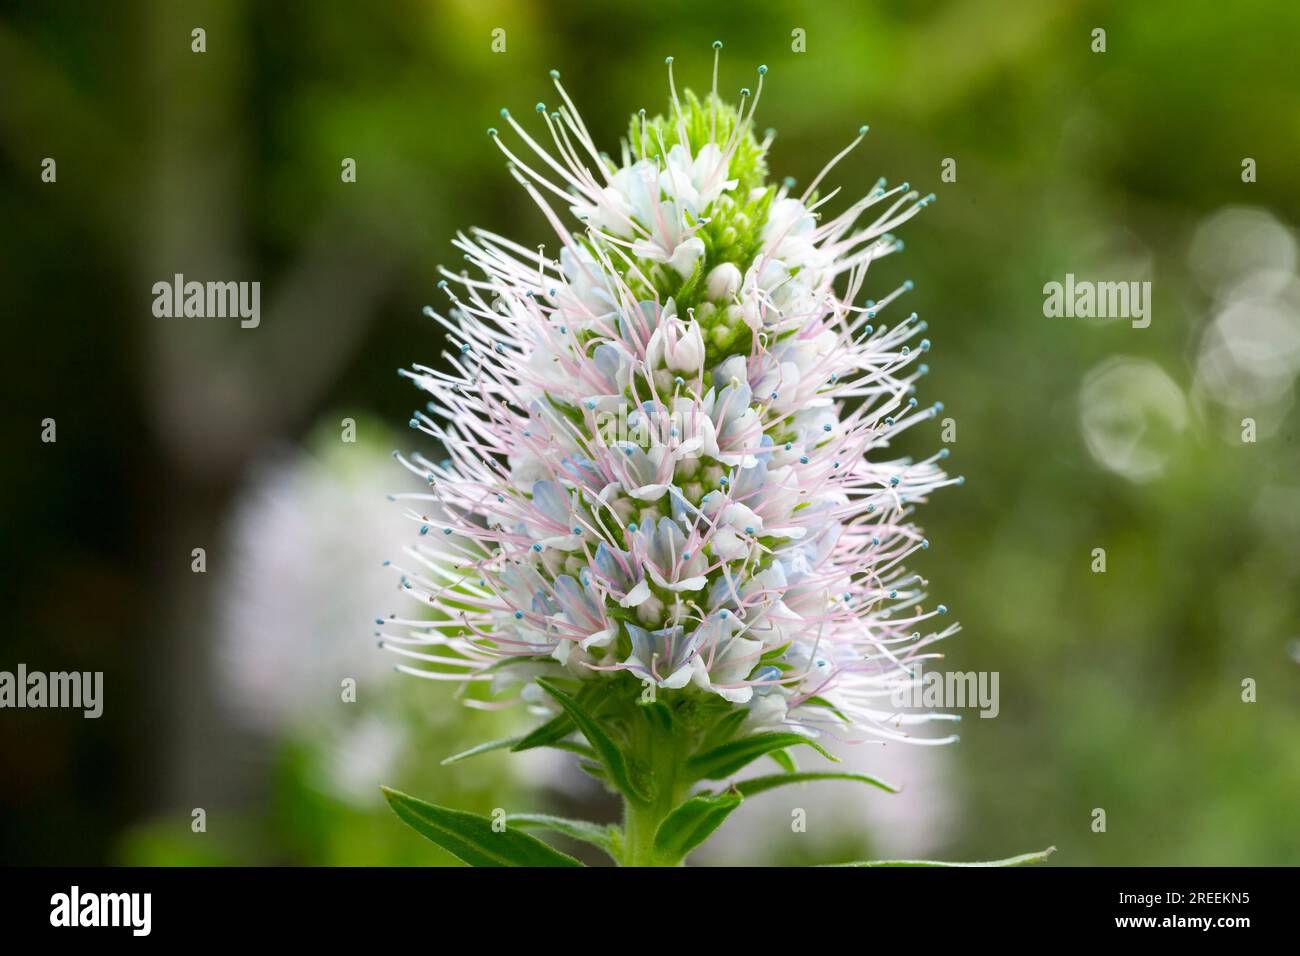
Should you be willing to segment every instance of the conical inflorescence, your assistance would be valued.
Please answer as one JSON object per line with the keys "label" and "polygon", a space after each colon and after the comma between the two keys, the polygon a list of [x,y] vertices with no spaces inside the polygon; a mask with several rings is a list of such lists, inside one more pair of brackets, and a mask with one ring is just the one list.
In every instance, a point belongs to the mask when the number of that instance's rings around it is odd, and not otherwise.
{"label": "conical inflorescence", "polygon": [[633,116],[617,162],[600,151],[554,72],[559,108],[538,104],[531,130],[503,110],[504,130],[490,130],[514,178],[536,202],[559,241],[534,249],[479,228],[457,236],[467,271],[443,274],[448,308],[430,312],[453,343],[442,364],[404,371],[429,397],[410,424],[443,445],[445,461],[398,455],[428,488],[402,497],[419,532],[397,566],[403,591],[426,610],[381,620],[383,645],[404,658],[400,668],[426,678],[486,684],[465,696],[480,707],[515,699],[550,704],[535,679],[576,680],[593,695],[694,699],[710,713],[743,713],[743,727],[852,740],[874,737],[940,742],[911,726],[940,715],[902,712],[895,701],[934,642],[957,630],[934,620],[947,609],[926,604],[922,580],[903,566],[927,542],[912,521],[914,507],[950,479],[939,466],[946,449],[919,461],[889,451],[896,435],[941,409],[918,404],[916,383],[927,372],[925,324],[896,305],[910,281],[873,301],[864,294],[869,265],[902,247],[892,233],[934,198],[882,180],[837,214],[827,211],[839,191],[819,193],[828,172],[866,134],[866,128],[803,190],[767,183],[768,136],[756,138],[752,126],[764,77],[732,107],[714,91],[702,99],[674,88],[666,117]]}

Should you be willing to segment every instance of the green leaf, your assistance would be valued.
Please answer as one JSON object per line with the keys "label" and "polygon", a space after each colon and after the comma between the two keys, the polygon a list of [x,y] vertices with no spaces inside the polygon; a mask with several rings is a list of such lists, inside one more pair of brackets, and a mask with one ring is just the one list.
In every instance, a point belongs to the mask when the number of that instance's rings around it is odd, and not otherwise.
{"label": "green leaf", "polygon": [[[544,742],[521,746],[527,738],[515,736],[484,743],[440,761],[442,765],[449,765],[479,754],[510,746],[512,752],[540,747],[546,747],[574,753],[587,758],[595,759],[595,753],[588,745],[579,742],[566,740],[562,737]],[[563,715],[567,724],[566,733],[571,733],[574,729],[572,722],[568,720],[567,715]]]}
{"label": "green leaf", "polygon": [[679,806],[663,820],[656,831],[653,843],[655,854],[664,862],[677,863],[712,834],[743,801],[743,796],[735,791],[727,791],[720,794],[705,794],[693,797]]}
{"label": "green leaf", "polygon": [[810,746],[832,761],[839,761],[816,741],[802,735],[785,732],[766,732],[735,740],[703,752],[689,759],[686,766],[687,773],[694,779],[719,779],[727,777],[741,769],[757,758],[775,751],[798,745]]}
{"label": "green leaf", "polygon": [[553,848],[532,836],[516,830],[495,831],[489,818],[476,814],[434,805],[386,787],[380,789],[398,817],[422,835],[471,866],[582,866],[578,860]]}
{"label": "green leaf", "polygon": [[748,712],[743,710],[732,710],[723,717],[707,734],[701,744],[701,748],[711,748],[719,745],[731,739],[748,716]]}
{"label": "green leaf", "polygon": [[797,766],[792,756],[785,749],[772,751],[767,755],[783,769],[787,773],[795,773],[797,770]]}
{"label": "green leaf", "polygon": [[824,780],[847,780],[872,785],[891,793],[899,793],[899,789],[890,784],[868,775],[853,773],[817,772],[789,772],[789,773],[761,776],[733,784],[733,788],[746,797],[752,796],[778,787],[796,783]]}
{"label": "green leaf", "polygon": [[673,727],[673,715],[671,709],[661,701],[654,701],[643,705],[643,711],[649,723],[662,734],[671,734]]}
{"label": "green leaf", "polygon": [[620,791],[633,799],[648,800],[650,796],[632,781],[624,755],[615,742],[575,699],[545,679],[538,678],[536,683],[556,700],[587,739],[608,771],[610,782]]}
{"label": "green leaf", "polygon": [[449,765],[479,754],[511,746],[523,738],[517,737],[503,738],[479,744],[466,750],[443,759],[441,765]]}
{"label": "green leaf", "polygon": [[[520,752],[538,747],[555,746],[576,729],[573,721],[567,713],[561,713],[537,727],[521,739],[511,748],[511,752]],[[583,706],[587,706],[594,696],[599,696],[599,688],[591,682],[585,682],[574,696],[576,701]],[[572,749],[560,745],[559,749]]]}
{"label": "green leaf", "polygon": [[611,826],[603,826],[587,821],[569,819],[543,814],[514,814],[507,817],[507,825],[524,829],[537,829],[560,833],[573,839],[593,844],[613,856],[615,851],[615,842],[619,834],[618,828]]}
{"label": "green leaf", "polygon": [[809,698],[804,702],[804,706],[814,706],[824,708],[833,714],[840,720],[847,725],[852,724],[850,718],[840,709],[824,697],[818,696],[814,696]]}
{"label": "green leaf", "polygon": [[595,760],[597,757],[593,749],[586,744],[575,741],[561,740],[547,745],[550,748],[573,753],[590,760]]}
{"label": "green leaf", "polygon": [[675,294],[675,298],[678,303],[686,303],[678,307],[684,309],[688,305],[695,304],[697,297],[697,290],[702,286],[707,258],[702,256],[691,275],[678,289]]}
{"label": "green leaf", "polygon": [[574,723],[567,714],[562,713],[531,731],[511,747],[511,752],[519,752],[543,746],[548,746],[562,739],[575,729]]}
{"label": "green leaf", "polygon": [[1040,851],[998,860],[977,862],[956,862],[912,860],[857,861],[840,864],[832,864],[832,866],[855,867],[935,867],[958,868],[1010,867],[1043,862],[1057,849],[1053,846]]}

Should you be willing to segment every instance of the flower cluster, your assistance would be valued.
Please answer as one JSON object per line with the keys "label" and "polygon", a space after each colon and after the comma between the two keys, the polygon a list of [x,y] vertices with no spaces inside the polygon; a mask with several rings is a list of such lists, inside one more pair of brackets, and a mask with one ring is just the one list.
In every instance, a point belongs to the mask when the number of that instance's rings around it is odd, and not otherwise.
{"label": "flower cluster", "polygon": [[921,406],[915,394],[930,344],[914,312],[886,322],[910,281],[874,301],[862,295],[870,263],[903,248],[892,232],[934,199],[883,180],[837,215],[823,212],[839,190],[819,193],[825,175],[866,135],[867,127],[804,189],[766,183],[770,133],[760,140],[752,129],[766,69],[733,107],[710,95],[677,94],[669,61],[671,108],[666,117],[633,116],[618,162],[600,151],[554,71],[559,108],[537,104],[537,136],[503,109],[509,133],[489,130],[515,179],[536,203],[558,236],[558,257],[479,228],[457,236],[469,270],[445,273],[446,313],[428,310],[453,342],[443,365],[404,371],[430,398],[410,423],[442,444],[447,460],[397,455],[428,487],[406,497],[420,536],[398,568],[402,588],[431,615],[381,619],[383,645],[408,660],[400,668],[429,679],[489,683],[489,694],[465,695],[481,707],[518,697],[548,703],[535,679],[578,679],[582,686],[627,686],[655,695],[693,695],[745,716],[744,726],[845,739],[917,739],[909,725],[942,715],[900,713],[890,699],[934,642],[956,631],[933,622],[945,606],[925,607],[924,581],[903,566],[927,542],[911,520],[914,506],[951,479],[938,466],[947,449],[921,460],[889,454],[896,435],[942,408]]}

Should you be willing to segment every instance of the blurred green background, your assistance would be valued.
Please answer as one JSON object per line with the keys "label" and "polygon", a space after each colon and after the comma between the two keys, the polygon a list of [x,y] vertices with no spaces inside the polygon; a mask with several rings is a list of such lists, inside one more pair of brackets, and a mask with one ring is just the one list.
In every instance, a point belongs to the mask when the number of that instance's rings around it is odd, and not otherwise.
{"label": "blurred green background", "polygon": [[[104,670],[106,713],[96,722],[67,711],[0,711],[0,863],[446,863],[391,816],[376,797],[379,780],[463,809],[608,814],[614,810],[563,758],[522,760],[497,754],[442,769],[440,757],[511,729],[524,715],[466,711],[445,687],[397,677],[370,638],[371,618],[401,606],[378,561],[398,548],[405,527],[383,495],[409,486],[389,456],[418,397],[394,370],[439,356],[440,334],[422,314],[456,230],[477,223],[529,245],[549,236],[484,133],[499,111],[553,98],[545,70],[558,67],[597,140],[613,152],[629,112],[665,105],[664,55],[674,54],[679,85],[708,86],[714,38],[724,40],[720,87],[732,93],[770,65],[757,123],[778,129],[771,169],[806,182],[867,121],[870,137],[831,177],[855,198],[881,175],[937,192],[940,201],[903,230],[907,251],[872,268],[870,294],[910,277],[934,347],[921,401],[942,400],[956,428],[951,465],[968,478],[920,511],[933,546],[917,566],[965,628],[948,646],[948,667],[1000,672],[1001,714],[991,721],[968,714],[955,748],[864,748],[854,762],[906,786],[903,795],[811,790],[737,812],[703,862],[798,863],[878,854],[986,859],[1055,844],[1065,864],[1300,864],[1300,449],[1294,400],[1300,353],[1296,226],[1300,221],[1300,4],[1276,2],[688,2],[6,3],[0,27],[0,278],[4,316],[2,668]],[[262,282],[262,324],[154,318],[151,286],[174,275]],[[1043,284],[1065,277],[1153,282],[1152,325],[1043,316]],[[941,442],[938,421],[908,436],[918,452]],[[790,806],[809,809],[808,834],[790,834]],[[358,680],[357,704],[340,702],[340,676]],[[192,548],[206,548],[207,573],[191,573]],[[44,418],[57,420],[57,444],[39,441]],[[342,419],[356,420],[358,442],[340,441]],[[40,181],[44,158],[57,160],[57,183]],[[190,52],[193,28],[206,30],[206,53]],[[207,832],[192,832],[192,809],[205,809]],[[1257,182],[1242,182],[1242,159],[1256,161]],[[356,159],[357,182],[339,178],[346,157]],[[1244,679],[1257,681],[1257,701],[1242,702]]]}

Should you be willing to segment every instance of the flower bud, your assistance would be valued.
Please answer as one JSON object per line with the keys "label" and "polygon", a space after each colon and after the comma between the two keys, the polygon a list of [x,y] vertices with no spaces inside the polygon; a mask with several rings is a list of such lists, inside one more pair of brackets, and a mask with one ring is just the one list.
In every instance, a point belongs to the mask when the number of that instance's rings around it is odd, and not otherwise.
{"label": "flower bud", "polygon": [[724,262],[713,268],[707,279],[707,289],[709,298],[715,300],[724,299],[728,300],[735,296],[739,289],[742,281],[742,275],[739,269],[734,263]]}

